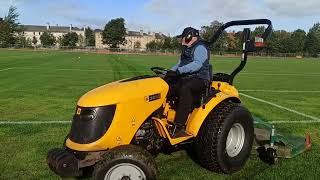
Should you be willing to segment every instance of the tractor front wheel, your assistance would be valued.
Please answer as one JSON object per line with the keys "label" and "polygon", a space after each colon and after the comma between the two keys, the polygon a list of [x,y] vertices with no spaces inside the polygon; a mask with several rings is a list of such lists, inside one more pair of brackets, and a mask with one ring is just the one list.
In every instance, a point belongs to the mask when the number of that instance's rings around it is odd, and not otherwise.
{"label": "tractor front wheel", "polygon": [[120,146],[110,150],[110,151],[103,155],[103,159],[94,166],[93,178],[97,180],[113,180],[117,179],[124,180],[151,180],[156,179],[156,165],[154,160],[152,156],[145,150],[138,146],[132,145],[126,145],[124,146]]}
{"label": "tractor front wheel", "polygon": [[232,102],[228,101],[222,103],[212,110],[202,125],[189,153],[192,153],[193,159],[208,170],[229,174],[238,171],[243,167],[251,152],[254,135],[253,119],[250,112],[244,107]]}

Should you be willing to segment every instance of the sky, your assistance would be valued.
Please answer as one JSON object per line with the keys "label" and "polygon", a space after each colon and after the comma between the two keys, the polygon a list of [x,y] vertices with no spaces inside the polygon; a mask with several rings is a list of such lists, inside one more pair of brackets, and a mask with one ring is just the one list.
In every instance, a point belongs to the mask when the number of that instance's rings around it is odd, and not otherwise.
{"label": "sky", "polygon": [[68,26],[71,24],[78,27],[89,26],[95,28],[103,28],[108,21],[115,18],[122,17],[126,20],[126,27],[130,30],[138,30],[142,29],[146,32],[150,31],[157,32],[161,32],[172,35],[180,34],[184,27],[191,26],[199,29],[204,25],[208,25],[214,20],[225,22],[233,20],[260,18],[269,18],[273,23],[274,29],[281,30],[293,31],[299,28],[308,31],[316,22],[320,22],[320,0],[57,0],[53,1],[49,0],[0,0],[0,17],[6,16],[10,4],[16,6],[20,15],[19,22],[22,24],[45,25],[49,22],[51,26],[56,25]]}

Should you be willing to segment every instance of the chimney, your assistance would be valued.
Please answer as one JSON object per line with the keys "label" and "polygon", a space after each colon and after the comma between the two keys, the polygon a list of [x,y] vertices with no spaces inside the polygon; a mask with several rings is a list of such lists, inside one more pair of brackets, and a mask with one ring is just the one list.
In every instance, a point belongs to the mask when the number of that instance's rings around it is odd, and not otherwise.
{"label": "chimney", "polygon": [[50,28],[50,23],[47,23],[46,29],[49,30]]}
{"label": "chimney", "polygon": [[70,29],[68,30],[72,31],[72,24],[70,24]]}

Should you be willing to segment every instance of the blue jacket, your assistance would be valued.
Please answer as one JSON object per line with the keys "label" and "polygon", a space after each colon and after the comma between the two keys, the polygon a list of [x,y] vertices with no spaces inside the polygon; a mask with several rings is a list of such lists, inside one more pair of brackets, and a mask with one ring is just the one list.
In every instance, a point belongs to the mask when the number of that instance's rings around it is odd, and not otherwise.
{"label": "blue jacket", "polygon": [[184,74],[188,76],[196,77],[201,79],[210,80],[211,78],[209,65],[210,67],[209,60],[209,51],[204,43],[200,41],[199,41],[190,47],[185,47],[182,53],[179,61],[175,66],[171,68],[171,70],[176,71],[178,70],[180,74]]}

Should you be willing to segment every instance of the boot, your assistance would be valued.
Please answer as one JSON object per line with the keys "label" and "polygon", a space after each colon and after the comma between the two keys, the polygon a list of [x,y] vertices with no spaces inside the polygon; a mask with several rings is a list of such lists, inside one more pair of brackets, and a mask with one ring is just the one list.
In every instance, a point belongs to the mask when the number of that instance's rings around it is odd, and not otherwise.
{"label": "boot", "polygon": [[173,124],[170,125],[168,129],[169,129],[170,135],[171,133],[172,138],[177,138],[181,137],[188,136],[188,135],[185,130],[186,126],[185,128],[185,125],[182,125],[173,123]]}

